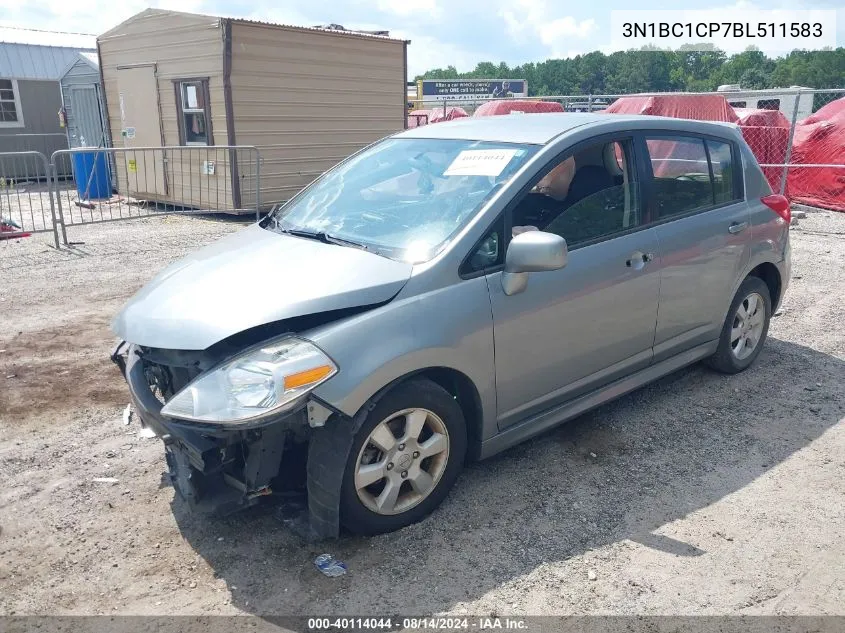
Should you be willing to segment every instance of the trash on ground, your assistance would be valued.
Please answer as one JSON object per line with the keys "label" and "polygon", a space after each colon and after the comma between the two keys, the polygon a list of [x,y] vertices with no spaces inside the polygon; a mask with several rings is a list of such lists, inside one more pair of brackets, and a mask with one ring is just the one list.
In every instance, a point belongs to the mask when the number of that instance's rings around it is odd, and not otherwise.
{"label": "trash on ground", "polygon": [[115,484],[119,483],[119,479],[112,477],[97,477],[99,478],[94,478],[93,481],[97,483],[104,483]]}
{"label": "trash on ground", "polygon": [[156,436],[155,432],[151,428],[145,427],[140,429],[138,433],[138,437],[148,439],[155,438]]}
{"label": "trash on ground", "polygon": [[127,404],[127,405],[123,412],[123,425],[129,425],[131,420],[132,413],[131,408],[131,404]]}
{"label": "trash on ground", "polygon": [[342,562],[337,560],[330,554],[326,554],[319,555],[314,561],[315,566],[325,575],[329,577],[335,577],[340,576],[346,573],[347,569],[346,565]]}

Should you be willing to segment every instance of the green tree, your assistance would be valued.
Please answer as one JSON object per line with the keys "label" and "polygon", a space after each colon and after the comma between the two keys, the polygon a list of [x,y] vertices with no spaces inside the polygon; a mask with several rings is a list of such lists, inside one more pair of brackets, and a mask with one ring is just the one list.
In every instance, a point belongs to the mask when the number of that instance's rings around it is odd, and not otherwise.
{"label": "green tree", "polygon": [[606,87],[609,94],[623,94],[637,92],[661,92],[672,91],[678,87],[677,83],[673,81],[672,76],[673,57],[672,53],[654,48],[649,49],[614,53],[608,57],[608,65]]}
{"label": "green tree", "polygon": [[794,85],[816,88],[839,88],[845,84],[845,48],[840,47],[834,50],[806,51],[794,51],[787,55],[776,60],[774,69],[772,73],[772,84],[783,87]]}
{"label": "green tree", "polygon": [[755,81],[767,85],[771,84],[771,75],[775,65],[774,61],[767,58],[764,53],[754,47],[750,47],[744,51],[730,57],[715,74],[717,84],[739,84],[744,88],[748,87],[742,83],[742,76],[749,71],[755,71],[761,73],[765,80],[761,82],[758,75],[754,77]]}
{"label": "green tree", "polygon": [[441,69],[439,68],[430,70],[421,75],[416,76],[414,80],[427,79],[459,79],[461,76],[455,67],[450,65],[445,69]]}
{"label": "green tree", "polygon": [[684,45],[675,55],[675,66],[672,72],[672,79],[675,84],[687,91],[712,91],[717,87],[715,74],[727,60],[726,54],[722,51],[707,45]]}
{"label": "green tree", "polygon": [[582,56],[577,56],[575,60],[577,71],[577,85],[581,94],[600,94],[605,92],[605,68],[607,61],[607,57],[601,52],[595,51]]}
{"label": "green tree", "polygon": [[552,59],[509,67],[507,63],[479,62],[473,70],[459,73],[454,66],[429,70],[417,79],[488,79],[501,78],[526,79],[530,95],[621,94],[636,92],[661,92],[682,90],[694,92],[713,91],[721,84],[740,84],[743,88],[786,87],[798,85],[814,88],[836,88],[845,86],[845,48],[811,51],[799,50],[773,60],[757,49],[751,48],[729,57],[722,51],[712,47],[686,46],[674,53],[651,47],[614,53],[609,56],[597,51],[569,59]]}
{"label": "green tree", "polygon": [[769,76],[762,70],[758,68],[748,68],[742,75],[739,81],[739,83],[742,89],[753,89],[751,90],[770,88],[770,83]]}

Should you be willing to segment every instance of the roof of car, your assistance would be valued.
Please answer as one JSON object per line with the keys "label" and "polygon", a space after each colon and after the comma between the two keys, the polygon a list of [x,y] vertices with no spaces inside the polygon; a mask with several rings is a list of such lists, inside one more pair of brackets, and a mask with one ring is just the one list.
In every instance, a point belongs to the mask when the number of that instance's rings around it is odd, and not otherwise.
{"label": "roof of car", "polygon": [[611,131],[629,128],[650,128],[716,134],[724,133],[726,126],[735,128],[734,124],[718,122],[688,120],[657,116],[592,113],[533,113],[478,117],[469,117],[417,127],[400,133],[397,137],[412,138],[463,139],[470,140],[535,144],[546,144],[558,136],[575,128],[587,125],[596,125]]}

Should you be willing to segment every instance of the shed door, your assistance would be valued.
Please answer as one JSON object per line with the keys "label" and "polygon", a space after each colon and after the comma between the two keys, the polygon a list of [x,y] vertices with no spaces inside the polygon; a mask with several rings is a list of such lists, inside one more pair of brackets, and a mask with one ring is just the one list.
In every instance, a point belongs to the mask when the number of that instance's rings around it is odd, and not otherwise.
{"label": "shed door", "polygon": [[[163,146],[162,139],[158,87],[155,67],[153,65],[118,69],[119,104],[121,123],[121,140],[115,139],[115,146],[130,148],[159,148]],[[166,195],[167,191],[164,167],[164,151],[160,149],[125,153],[123,160],[130,195],[142,198],[145,194]]]}
{"label": "shed door", "polygon": [[73,86],[69,87],[70,109],[70,116],[68,122],[69,139],[71,148],[90,146],[97,147],[106,146],[98,95],[98,89],[96,85],[88,86]]}

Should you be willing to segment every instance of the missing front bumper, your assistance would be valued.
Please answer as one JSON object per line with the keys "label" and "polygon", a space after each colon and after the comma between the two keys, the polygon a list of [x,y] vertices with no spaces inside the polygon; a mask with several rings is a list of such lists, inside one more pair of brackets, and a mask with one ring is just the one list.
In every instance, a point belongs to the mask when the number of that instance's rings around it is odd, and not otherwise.
{"label": "missing front bumper", "polygon": [[257,428],[234,429],[221,426],[192,424],[161,416],[162,403],[153,394],[144,371],[143,360],[133,347],[121,342],[110,356],[127,380],[133,405],[143,427],[151,428],[164,443],[169,475],[175,489],[192,510],[204,513],[227,514],[255,504],[259,499],[275,492],[305,487],[305,462],[307,458],[308,417],[305,408],[275,418]]}
{"label": "missing front bumper", "polygon": [[250,437],[212,438],[213,448],[205,450],[172,435],[165,441],[165,453],[169,476],[175,490],[192,511],[206,514],[227,515],[255,504],[263,497],[298,488],[304,488],[304,464],[299,464],[297,453],[305,449],[291,442],[290,434],[283,429],[271,426]]}

